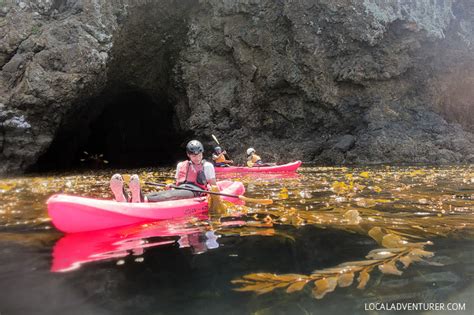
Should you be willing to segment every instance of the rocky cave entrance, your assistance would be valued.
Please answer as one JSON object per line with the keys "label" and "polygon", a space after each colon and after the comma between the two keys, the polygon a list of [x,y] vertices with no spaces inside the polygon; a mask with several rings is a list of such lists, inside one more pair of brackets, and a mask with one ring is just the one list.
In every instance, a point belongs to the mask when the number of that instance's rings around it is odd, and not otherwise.
{"label": "rocky cave entrance", "polygon": [[189,13],[197,3],[195,0],[179,1],[168,0],[159,3],[149,2],[130,7],[129,13],[125,16],[119,16],[120,28],[114,35],[114,42],[107,68],[107,84],[101,94],[90,99],[77,100],[68,116],[63,118],[61,127],[57,130],[53,142],[47,151],[29,171],[38,171],[104,167],[124,168],[171,165],[183,158],[185,142],[194,135],[181,130],[174,108],[181,98],[185,99],[185,93],[172,78],[180,52],[185,44],[189,27],[188,22]]}
{"label": "rocky cave entrance", "polygon": [[102,168],[106,167],[121,168],[174,165],[176,161],[183,158],[182,150],[186,140],[191,137],[185,133],[180,131],[177,125],[173,105],[164,97],[156,98],[136,89],[122,89],[113,95],[107,93],[83,106],[81,110],[75,112],[64,126],[59,131],[57,136],[48,150],[39,160],[32,171],[42,171],[87,168]]}

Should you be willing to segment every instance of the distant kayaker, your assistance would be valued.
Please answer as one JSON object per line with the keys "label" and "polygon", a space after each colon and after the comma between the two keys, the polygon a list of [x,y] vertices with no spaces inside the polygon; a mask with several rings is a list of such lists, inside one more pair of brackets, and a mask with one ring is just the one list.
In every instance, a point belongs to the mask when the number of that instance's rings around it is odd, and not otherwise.
{"label": "distant kayaker", "polygon": [[264,164],[261,159],[261,157],[257,155],[255,149],[253,148],[248,148],[246,152],[247,154],[247,166],[250,167],[256,166],[260,166]]}
{"label": "distant kayaker", "polygon": [[214,152],[212,156],[213,162],[214,160],[214,165],[218,167],[226,167],[233,163],[233,160],[227,160],[225,156],[227,154],[225,150],[223,151],[221,147],[218,146],[214,148]]}
{"label": "distant kayaker", "polygon": [[[189,160],[178,163],[175,176],[176,181],[176,185],[188,188],[205,190],[209,190],[210,186],[214,191],[217,187],[216,177],[214,167],[211,163],[204,160],[203,155],[204,149],[202,143],[196,140],[190,140],[186,146],[186,152]],[[139,176],[135,174],[131,176],[129,183],[129,187],[131,194],[130,198],[126,193],[123,186],[123,177],[119,174],[114,174],[110,181],[110,186],[116,201],[123,202],[154,202],[170,200],[193,198],[201,195],[201,193],[178,189],[172,190],[168,185],[167,190],[151,193],[144,196],[141,192]]]}
{"label": "distant kayaker", "polygon": [[250,167],[270,166],[272,166],[277,165],[274,163],[265,163],[262,161],[260,156],[256,154],[256,152],[254,148],[248,148],[246,152],[247,154],[247,166]]}

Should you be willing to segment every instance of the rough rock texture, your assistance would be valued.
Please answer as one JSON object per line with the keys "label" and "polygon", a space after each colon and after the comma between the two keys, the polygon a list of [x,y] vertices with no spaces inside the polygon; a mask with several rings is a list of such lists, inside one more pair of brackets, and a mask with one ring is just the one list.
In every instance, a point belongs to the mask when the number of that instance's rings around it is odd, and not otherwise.
{"label": "rough rock texture", "polygon": [[474,5],[469,1],[348,0],[290,1],[250,0],[152,1],[36,0],[36,1],[0,1],[0,173],[24,170],[34,165],[59,137],[72,145],[61,159],[71,159],[87,137],[68,140],[69,131],[86,129],[107,107],[100,100],[128,87],[148,95],[158,107],[172,106],[172,111],[166,111],[176,134],[194,135],[211,145],[210,134],[215,134],[233,157],[242,157],[246,147],[253,146],[264,158],[284,161],[297,158],[320,163],[433,163],[474,162]]}
{"label": "rough rock texture", "polygon": [[[0,172],[5,173],[10,171],[23,170],[32,165],[51,143],[60,124],[70,115],[71,105],[77,101],[100,92],[106,81],[106,69],[109,51],[112,45],[112,38],[111,34],[117,25],[115,16],[111,14],[113,8],[84,1],[17,1],[9,7],[3,0],[0,32],[2,39],[0,46],[0,65],[2,69],[0,76],[0,120],[1,124],[0,143]],[[84,112],[84,109],[77,109],[77,112]]]}

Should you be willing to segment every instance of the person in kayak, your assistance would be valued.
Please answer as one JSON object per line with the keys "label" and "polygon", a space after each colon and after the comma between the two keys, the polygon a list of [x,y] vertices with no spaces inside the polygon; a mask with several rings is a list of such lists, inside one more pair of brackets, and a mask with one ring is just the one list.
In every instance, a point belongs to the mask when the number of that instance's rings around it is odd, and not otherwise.
{"label": "person in kayak", "polygon": [[[175,176],[177,186],[195,189],[209,190],[209,185],[213,191],[218,190],[214,166],[203,159],[203,155],[204,149],[202,143],[196,140],[190,140],[186,146],[186,152],[189,160],[178,163]],[[168,185],[167,190],[151,193],[144,196],[141,191],[139,177],[135,174],[131,176],[129,183],[129,188],[132,196],[127,195],[123,186],[123,177],[119,174],[114,174],[111,179],[110,186],[116,201],[123,202],[154,202],[170,200],[193,198],[201,195],[201,193],[178,189],[171,189]]]}
{"label": "person in kayak", "polygon": [[264,164],[260,156],[257,155],[255,149],[253,148],[248,148],[246,152],[247,154],[247,166],[250,167],[256,166],[260,166]]}
{"label": "person in kayak", "polygon": [[277,164],[273,163],[264,163],[261,159],[261,157],[257,155],[255,149],[253,148],[248,148],[246,152],[247,154],[247,166],[249,167],[253,167],[270,166],[274,166]]}
{"label": "person in kayak", "polygon": [[227,160],[225,156],[226,152],[225,150],[223,151],[221,147],[218,146],[214,148],[214,152],[212,156],[213,162],[214,162],[214,166],[219,167],[227,167],[231,164],[233,164],[233,160]]}

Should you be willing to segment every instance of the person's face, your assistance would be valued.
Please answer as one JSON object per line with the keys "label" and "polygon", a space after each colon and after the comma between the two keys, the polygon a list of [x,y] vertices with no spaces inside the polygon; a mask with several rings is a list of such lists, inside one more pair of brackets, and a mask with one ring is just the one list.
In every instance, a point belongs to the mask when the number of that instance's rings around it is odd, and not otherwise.
{"label": "person's face", "polygon": [[190,153],[187,154],[189,158],[194,164],[198,164],[202,161],[203,157],[203,154],[201,153],[196,154]]}

